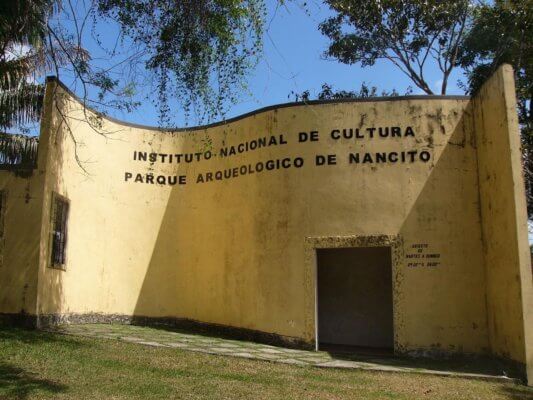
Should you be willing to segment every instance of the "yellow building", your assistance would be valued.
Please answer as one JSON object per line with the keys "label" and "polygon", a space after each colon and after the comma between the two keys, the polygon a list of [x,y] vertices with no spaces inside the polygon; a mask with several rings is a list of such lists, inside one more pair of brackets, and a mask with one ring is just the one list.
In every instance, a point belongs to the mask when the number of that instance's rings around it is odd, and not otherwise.
{"label": "yellow building", "polygon": [[170,131],[134,125],[102,117],[87,108],[55,79],[48,80],[36,168],[1,171],[0,312],[5,319],[16,319],[36,325],[74,321],[159,322],[208,326],[254,338],[311,347],[354,346],[387,348],[398,354],[419,355],[483,354],[511,360],[533,382],[533,292],[520,147],[512,70],[504,65],[475,97],[423,96],[289,104],[270,107],[214,125]]}

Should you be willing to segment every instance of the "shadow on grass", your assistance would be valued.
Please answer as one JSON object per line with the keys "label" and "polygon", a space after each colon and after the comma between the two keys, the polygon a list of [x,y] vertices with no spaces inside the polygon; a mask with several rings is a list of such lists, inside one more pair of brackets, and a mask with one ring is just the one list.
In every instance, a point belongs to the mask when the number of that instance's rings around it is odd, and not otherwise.
{"label": "shadow on grass", "polygon": [[56,394],[66,390],[66,386],[46,379],[42,379],[28,372],[21,368],[12,366],[8,364],[0,362],[0,399],[25,399],[36,392],[50,394]]}
{"label": "shadow on grass", "polygon": [[85,344],[78,338],[70,336],[56,334],[52,332],[34,329],[5,326],[0,324],[0,342],[13,343],[17,342],[27,344],[51,344],[55,343],[67,346],[71,348],[84,346]]}
{"label": "shadow on grass", "polygon": [[533,388],[524,387],[518,386],[506,386],[502,388],[502,392],[511,400],[533,400]]}
{"label": "shadow on grass", "polygon": [[351,353],[347,352],[327,351],[333,358],[342,360],[366,362],[385,366],[398,367],[403,367],[415,369],[423,369],[433,371],[446,371],[460,373],[483,374],[497,376],[508,376],[517,378],[521,376],[520,371],[516,370],[513,366],[494,358],[481,356],[466,356],[456,355],[446,358],[439,359],[427,357],[411,357],[395,355],[377,354],[373,354],[370,352],[364,352],[360,353],[356,351]]}

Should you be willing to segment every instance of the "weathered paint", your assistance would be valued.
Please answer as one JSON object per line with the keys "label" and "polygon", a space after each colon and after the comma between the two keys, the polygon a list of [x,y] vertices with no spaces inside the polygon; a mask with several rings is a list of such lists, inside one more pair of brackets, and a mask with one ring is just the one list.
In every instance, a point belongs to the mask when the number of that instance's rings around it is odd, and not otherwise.
{"label": "weathered paint", "polygon": [[515,93],[512,68],[504,65],[484,86],[474,101],[476,135],[477,133],[480,199],[486,275],[487,310],[490,347],[495,354],[527,363],[528,382],[533,382],[533,294],[531,274],[531,258],[527,235],[527,223],[526,202],[521,164],[521,155]]}
{"label": "weathered paint", "polygon": [[[526,364],[531,350],[531,272],[526,250],[525,206],[518,150],[518,130],[512,108],[510,70],[500,69],[477,98],[422,98],[316,104],[274,108],[215,126],[170,132],[129,125],[105,118],[96,131],[86,121],[95,116],[53,80],[48,84],[37,171],[20,185],[29,184],[35,191],[30,207],[11,195],[12,175],[0,175],[14,209],[6,217],[6,263],[0,271],[1,286],[10,288],[0,294],[0,313],[27,312],[33,315],[103,314],[182,318],[260,331],[313,343],[315,339],[316,248],[390,245],[392,249],[395,351],[399,353],[493,353]],[[132,159],[135,151],[174,154],[213,150],[269,135],[282,136],[286,144],[190,163],[143,162]],[[66,271],[49,268],[49,238],[51,199],[54,192],[70,199]],[[219,181],[196,184],[198,174],[288,157],[303,157],[305,166],[250,174]],[[412,151],[427,151],[431,160],[401,163],[348,164],[349,153]],[[334,128],[394,127],[412,127],[415,136],[335,140],[329,135]],[[187,184],[172,186],[132,182],[136,174],[186,175]],[[422,254],[441,254],[436,266],[409,266],[419,248]],[[337,165],[315,166],[315,156],[337,154]],[[10,239],[27,243],[20,260],[14,260]],[[297,142],[301,132],[319,131],[319,142]],[[486,179],[484,170],[506,182],[505,190]],[[504,141],[479,145],[480,139],[503,135]],[[23,286],[33,287],[32,295],[22,302]],[[495,229],[504,224],[510,231]],[[505,241],[505,254],[498,248]],[[133,173],[126,183],[125,172]],[[76,163],[76,155],[86,172]]]}

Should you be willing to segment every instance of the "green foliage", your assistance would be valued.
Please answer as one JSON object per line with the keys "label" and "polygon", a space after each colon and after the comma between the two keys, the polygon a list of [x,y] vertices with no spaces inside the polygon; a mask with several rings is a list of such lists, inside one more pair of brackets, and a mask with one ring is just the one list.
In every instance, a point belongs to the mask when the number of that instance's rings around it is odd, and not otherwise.
{"label": "green foliage", "polygon": [[526,125],[530,132],[532,127],[531,103],[530,101],[533,97],[533,2],[529,0],[519,0],[507,1],[497,0],[492,5],[487,4],[477,8],[473,25],[466,38],[460,61],[462,66],[467,70],[468,88],[472,93],[478,90],[485,80],[493,74],[498,67],[504,63],[510,64],[514,67],[519,108],[520,122]]}
{"label": "green foliage", "polygon": [[533,116],[532,112],[533,86],[533,2],[529,0],[497,0],[492,3],[483,4],[475,9],[474,22],[466,37],[460,60],[461,65],[466,71],[468,82],[466,89],[471,92],[477,91],[481,86],[504,62],[513,66],[515,75],[519,119],[521,126],[523,160],[528,196],[528,210],[530,217],[533,216]]}
{"label": "green foliage", "polygon": [[[75,82],[84,103],[104,114],[110,108],[130,111],[140,104],[134,98],[137,86],[150,86],[157,99],[162,124],[171,124],[170,101],[177,100],[183,105],[186,115],[194,110],[200,117],[212,118],[224,114],[224,107],[236,101],[246,75],[257,61],[261,50],[264,9],[263,0],[186,0],[89,0],[85,6],[70,0],[4,0],[0,6],[0,129],[8,129],[38,119],[42,106],[43,86],[32,83],[49,71],[59,77],[64,70]],[[95,25],[108,19],[121,28],[117,43],[120,50],[104,48],[94,32]],[[103,66],[83,49],[82,41],[92,37],[109,56],[109,64]],[[90,35],[85,33],[87,21],[92,15],[94,28]],[[136,65],[141,63],[149,74],[143,74]],[[22,47],[24,52],[17,54],[14,50]],[[131,67],[128,72],[117,66]],[[119,53],[126,56],[120,61]]]}
{"label": "green foliage", "polygon": [[442,72],[443,78],[441,93],[445,94],[450,73],[458,64],[457,57],[469,19],[471,9],[469,0],[453,0],[449,1],[429,0],[325,0],[335,14],[320,24],[320,31],[330,39],[330,45],[325,55],[346,64],[360,63],[362,67],[372,66],[379,59],[389,60],[408,76],[414,84],[428,94],[434,94],[424,77],[424,69],[427,65],[428,60],[434,60]]}
{"label": "green foliage", "polygon": [[54,12],[55,0],[3,0],[0,4],[0,57],[4,56],[10,45],[14,43],[36,47],[40,47],[44,40],[47,32],[46,27],[48,16]]}
{"label": "green foliage", "polygon": [[16,135],[0,133],[0,165],[5,165],[12,166],[14,165],[32,168],[36,166],[37,161],[38,139],[37,137],[29,137],[22,135]]}
{"label": "green foliage", "polygon": [[155,74],[159,100],[160,119],[162,123],[170,122],[169,99],[175,98],[183,104],[186,112],[190,112],[191,108],[202,109],[205,115],[209,118],[223,114],[223,108],[226,102],[234,103],[242,86],[243,79],[247,73],[256,63],[261,50],[264,8],[262,0],[188,0],[184,1],[166,0],[99,0],[98,5],[99,15],[110,18],[120,24],[122,33],[145,51],[145,68]]}
{"label": "green foliage", "polygon": [[[315,98],[319,100],[329,100],[352,99],[360,99],[376,97],[395,97],[401,95],[394,89],[391,91],[383,90],[379,92],[377,86],[370,86],[363,81],[359,90],[354,90],[350,91],[344,90],[334,90],[332,85],[325,83],[322,85],[321,90]],[[306,90],[301,93],[291,92],[288,97],[294,97],[295,101],[307,102],[313,99],[309,90]],[[404,95],[408,95],[412,94],[412,89],[409,87]]]}
{"label": "green foliage", "polygon": [[[53,1],[45,0],[4,0],[0,5],[0,129],[10,128],[16,124],[23,124],[38,119],[42,106],[44,91],[43,86],[27,81],[32,73],[42,65],[39,51],[42,47],[46,33],[46,20],[53,11]],[[14,47],[27,46],[36,50],[19,57],[13,55]]]}
{"label": "green foliage", "polygon": [[44,96],[44,85],[36,84],[27,82],[23,82],[18,87],[7,90],[0,90],[0,128],[6,129],[11,128],[15,125],[22,125],[39,120],[43,106]]}

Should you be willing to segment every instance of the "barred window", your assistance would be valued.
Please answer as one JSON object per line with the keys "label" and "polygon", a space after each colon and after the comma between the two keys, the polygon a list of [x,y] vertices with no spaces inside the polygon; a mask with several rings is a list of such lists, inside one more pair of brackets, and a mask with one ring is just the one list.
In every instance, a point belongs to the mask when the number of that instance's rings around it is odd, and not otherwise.
{"label": "barred window", "polygon": [[69,208],[69,204],[68,200],[58,195],[54,194],[53,198],[52,211],[51,248],[51,266],[63,268],[65,266],[66,256],[67,232],[67,227]]}

